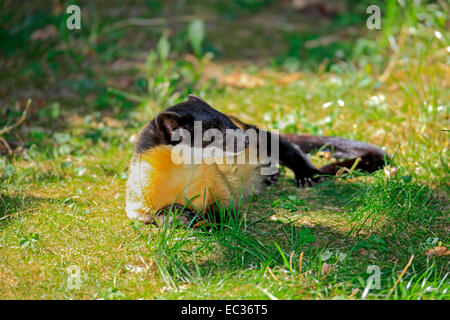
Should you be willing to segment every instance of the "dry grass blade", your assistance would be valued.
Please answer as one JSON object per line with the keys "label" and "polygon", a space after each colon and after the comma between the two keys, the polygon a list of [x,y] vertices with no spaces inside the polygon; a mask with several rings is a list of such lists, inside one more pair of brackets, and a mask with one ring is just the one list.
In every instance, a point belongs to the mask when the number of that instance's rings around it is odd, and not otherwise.
{"label": "dry grass blade", "polygon": [[397,48],[397,50],[395,51],[393,56],[388,65],[383,73],[379,78],[379,81],[384,83],[389,77],[394,69],[400,57],[401,51],[405,42],[407,33],[407,29],[404,25],[401,29],[399,38],[399,42]]}
{"label": "dry grass blade", "polygon": [[13,213],[6,215],[2,217],[0,217],[0,221],[15,216],[28,212],[35,210],[34,208],[30,209],[29,209]]}
{"label": "dry grass blade", "polygon": [[281,283],[281,282],[278,278],[273,272],[270,267],[267,267],[266,270],[267,271],[269,272],[273,279],[275,279],[280,285]]}
{"label": "dry grass blade", "polygon": [[410,266],[414,258],[414,255],[412,255],[409,260],[407,264],[403,270],[402,271],[394,285],[390,290],[388,296],[389,297],[394,291],[396,287],[406,272]]}
{"label": "dry grass blade", "polygon": [[0,135],[3,135],[8,133],[12,130],[20,125],[26,120],[31,103],[31,99],[28,99],[26,107],[22,115],[16,123],[1,130],[0,131]]}

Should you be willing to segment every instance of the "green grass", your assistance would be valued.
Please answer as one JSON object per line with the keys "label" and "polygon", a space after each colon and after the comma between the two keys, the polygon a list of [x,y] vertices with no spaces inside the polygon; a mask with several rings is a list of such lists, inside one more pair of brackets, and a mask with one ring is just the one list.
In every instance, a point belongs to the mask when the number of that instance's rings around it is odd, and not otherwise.
{"label": "green grass", "polygon": [[[82,31],[72,32],[65,28],[64,8],[17,7],[0,2],[0,14],[6,30],[0,34],[0,49],[7,59],[1,59],[0,92],[0,129],[17,121],[29,97],[34,102],[27,121],[4,138],[24,142],[25,149],[0,158],[0,298],[15,299],[449,299],[449,257],[426,257],[426,251],[436,246],[449,246],[449,196],[448,139],[450,88],[448,10],[435,3],[401,7],[394,1],[387,1],[380,31],[365,30],[365,6],[361,3],[332,19],[301,14],[270,1],[230,1],[228,6],[215,1],[206,6],[195,2],[188,7],[175,7],[152,0],[143,6],[98,6],[80,1],[83,12]],[[185,99],[188,93],[199,95],[220,111],[238,116],[244,121],[284,132],[342,136],[383,146],[394,157],[391,174],[382,170],[370,175],[353,171],[310,188],[295,188],[292,173],[285,169],[280,181],[252,199],[251,206],[240,208],[240,219],[229,214],[217,232],[195,229],[164,229],[129,221],[124,212],[127,168],[139,129],[165,107]],[[172,17],[161,24],[137,27],[127,18],[138,12],[141,19]],[[380,270],[380,289],[366,289],[373,265]],[[304,46],[305,42],[332,34],[337,41],[315,47]],[[188,30],[202,27],[190,15],[205,21],[205,38],[197,38]],[[46,39],[36,40],[36,31],[51,25],[55,28]],[[79,287],[71,275],[71,271],[79,272]],[[315,163],[324,162],[312,154]],[[382,76],[392,63],[393,69]]]}

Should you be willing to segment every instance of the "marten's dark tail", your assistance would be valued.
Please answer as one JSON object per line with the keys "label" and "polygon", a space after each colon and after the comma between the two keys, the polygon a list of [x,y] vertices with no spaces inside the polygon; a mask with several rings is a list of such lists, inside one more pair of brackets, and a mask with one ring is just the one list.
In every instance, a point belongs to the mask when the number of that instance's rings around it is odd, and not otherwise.
{"label": "marten's dark tail", "polygon": [[336,137],[315,136],[305,135],[282,134],[281,137],[295,146],[299,147],[303,153],[309,153],[313,151],[327,151],[331,153],[332,157],[339,161],[331,163],[320,168],[323,173],[329,175],[335,175],[340,168],[352,168],[357,158],[361,158],[356,167],[356,168],[368,172],[373,172],[382,168],[390,158],[386,152],[375,146],[362,142]]}

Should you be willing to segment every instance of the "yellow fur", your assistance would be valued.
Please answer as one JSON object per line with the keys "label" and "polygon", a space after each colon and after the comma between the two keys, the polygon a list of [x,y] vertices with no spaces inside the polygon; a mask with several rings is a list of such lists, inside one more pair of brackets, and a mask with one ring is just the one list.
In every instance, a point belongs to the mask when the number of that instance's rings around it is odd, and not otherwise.
{"label": "yellow fur", "polygon": [[218,163],[206,164],[175,164],[172,160],[172,146],[162,145],[154,148],[141,155],[135,155],[131,162],[127,187],[127,213],[130,218],[148,220],[160,209],[174,203],[185,205],[194,210],[202,210],[215,201],[217,201],[223,205],[228,205],[231,200],[237,200],[242,196],[246,199],[253,192],[260,192],[262,181],[259,166],[255,164],[222,164]]}

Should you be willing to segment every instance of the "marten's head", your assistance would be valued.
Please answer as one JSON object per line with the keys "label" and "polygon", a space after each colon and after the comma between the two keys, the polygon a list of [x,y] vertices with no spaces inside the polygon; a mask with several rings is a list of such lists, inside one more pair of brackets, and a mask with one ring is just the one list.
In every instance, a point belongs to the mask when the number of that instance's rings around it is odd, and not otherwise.
{"label": "marten's head", "polygon": [[[243,150],[239,146],[248,147],[248,140],[243,134],[242,130],[238,127],[225,115],[211,107],[210,105],[200,98],[193,95],[189,95],[188,100],[168,108],[157,115],[142,132],[138,140],[136,147],[137,153],[141,153],[158,145],[176,145],[179,143],[185,143],[190,145],[204,148],[215,142],[217,146],[218,136],[222,137],[219,144],[226,152],[238,152]],[[194,145],[195,135],[201,133],[202,137],[207,139],[201,139],[201,145]],[[191,138],[190,141],[186,141],[186,137],[180,137],[180,130],[187,132]],[[244,139],[242,144],[238,139]]]}

